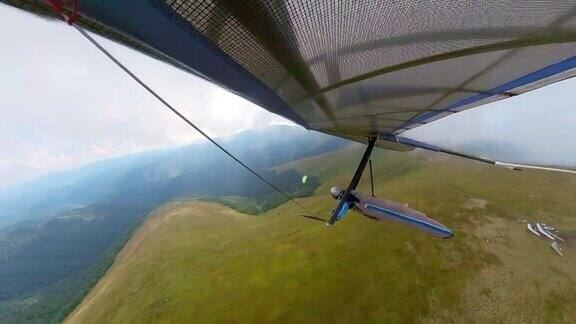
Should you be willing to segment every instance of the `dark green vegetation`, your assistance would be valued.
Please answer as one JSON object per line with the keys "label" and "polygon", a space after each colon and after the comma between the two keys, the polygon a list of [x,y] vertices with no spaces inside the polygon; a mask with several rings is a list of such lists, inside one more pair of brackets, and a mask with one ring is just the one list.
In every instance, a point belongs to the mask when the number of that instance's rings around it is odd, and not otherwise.
{"label": "dark green vegetation", "polygon": [[[302,212],[293,204],[284,204],[257,217],[247,216],[220,205],[206,202],[171,203],[156,212],[142,225],[119,255],[113,266],[68,319],[72,323],[187,322],[340,322],[576,322],[576,202],[573,198],[576,187],[576,177],[532,171],[517,172],[435,154],[411,153],[390,153],[376,151],[376,192],[380,196],[409,204],[452,228],[457,236],[452,240],[435,239],[414,229],[395,224],[377,223],[352,214],[329,230],[321,223],[297,217]],[[345,186],[360,155],[358,147],[286,164],[278,169],[294,169],[317,176],[322,183],[314,196],[298,200],[319,216],[326,216],[335,203],[326,193],[331,184]],[[570,240],[565,246],[566,257],[556,256],[546,242],[528,233],[522,220],[554,223]],[[365,191],[369,188],[365,177],[360,189]]]}
{"label": "dark green vegetation", "polygon": [[[209,198],[203,198],[203,200],[216,202],[234,209],[242,213],[252,215],[256,215],[278,206],[283,203],[287,202],[288,198],[277,192],[261,195],[254,197],[233,196]],[[273,184],[282,184],[281,187],[284,191],[289,193],[289,197],[296,198],[306,197],[312,194],[320,184],[319,180],[315,176],[307,175],[306,182],[301,184],[302,174],[293,169],[286,170],[273,170],[265,175]],[[276,176],[281,175],[281,177]]]}
{"label": "dark green vegetation", "polygon": [[[37,323],[60,322],[81,302],[85,295],[98,281],[113,263],[117,254],[129,239],[139,223],[135,222],[122,227],[126,230],[122,233],[115,232],[121,224],[108,217],[94,221],[96,228],[92,229],[88,228],[92,222],[85,224],[71,220],[77,223],[74,231],[59,230],[58,242],[53,238],[49,240],[61,246],[58,250],[54,246],[42,247],[35,251],[30,248],[21,249],[29,255],[16,255],[16,263],[8,266],[14,270],[11,280],[2,280],[9,283],[2,290],[9,294],[19,291],[18,297],[0,304],[0,322],[5,323]],[[96,238],[94,234],[99,233],[97,228],[106,223],[111,226],[107,231],[109,235],[107,243],[102,237]],[[81,243],[75,248],[69,246],[64,242],[68,241],[79,235],[86,235],[88,240]],[[41,278],[46,282],[54,282],[34,290],[35,285],[38,286],[38,282],[28,282],[28,278],[34,279]],[[87,257],[90,252],[106,250],[94,260]],[[68,276],[61,267],[64,262],[60,259],[65,259],[68,267]],[[38,250],[50,255],[46,258],[38,254]],[[31,292],[22,290],[22,284],[26,284]],[[77,256],[82,250],[88,250],[86,255]],[[29,273],[34,269],[43,271],[43,273]],[[96,247],[106,242],[104,249]],[[112,216],[116,216],[121,219],[125,217],[117,214]],[[77,271],[71,271],[70,267],[75,267]],[[37,239],[36,245],[43,240]],[[112,234],[118,236],[113,240]],[[59,255],[64,251],[67,255]],[[72,250],[69,256],[68,250]]]}
{"label": "dark green vegetation", "polygon": [[[108,267],[121,243],[149,211],[168,201],[187,199],[214,199],[227,202],[240,210],[256,214],[277,206],[285,200],[209,144],[198,144],[176,149],[151,152],[96,163],[76,169],[52,175],[0,193],[0,322],[47,322],[62,320],[83,297]],[[301,197],[312,193],[319,183],[312,175],[303,185],[301,172],[292,168],[274,169],[287,162],[332,151],[349,144],[344,141],[325,135],[307,132],[299,128],[284,126],[276,126],[257,131],[246,131],[224,141],[224,145],[258,171],[291,195]]]}
{"label": "dark green vegetation", "polygon": [[[21,295],[30,293],[38,288],[67,277],[85,268],[98,257],[102,250],[106,248],[128,228],[139,219],[143,211],[122,206],[93,206],[75,209],[59,214],[59,216],[44,223],[40,223],[35,226],[25,227],[2,235],[2,242],[12,243],[7,249],[0,245],[0,250],[5,251],[0,269],[0,300],[6,300]],[[75,244],[82,240],[83,244]]]}

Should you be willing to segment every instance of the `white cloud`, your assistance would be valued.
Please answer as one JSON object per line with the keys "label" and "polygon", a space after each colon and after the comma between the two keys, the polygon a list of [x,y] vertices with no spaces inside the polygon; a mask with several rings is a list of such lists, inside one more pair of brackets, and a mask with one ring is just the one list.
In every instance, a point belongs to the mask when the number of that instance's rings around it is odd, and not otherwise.
{"label": "white cloud", "polygon": [[405,135],[426,142],[451,148],[457,148],[462,145],[472,142],[483,141],[509,146],[522,150],[524,162],[530,163],[557,164],[571,166],[576,166],[576,146],[572,145],[571,140],[576,137],[576,97],[572,95],[576,89],[576,78],[571,78],[524,94],[459,113],[442,119],[430,124],[405,133]]}
{"label": "white cloud", "polygon": [[[3,63],[0,79],[0,162],[0,187],[32,178],[40,174],[82,164],[91,161],[151,149],[184,144],[201,139],[200,135],[166,109],[160,103],[126,75],[72,28],[60,22],[49,21],[3,5],[0,8],[0,42],[4,47],[0,52],[0,59]],[[134,51],[104,39],[99,39],[108,49],[189,118],[208,133],[215,136],[227,136],[245,129],[276,123],[288,122],[212,84]]]}

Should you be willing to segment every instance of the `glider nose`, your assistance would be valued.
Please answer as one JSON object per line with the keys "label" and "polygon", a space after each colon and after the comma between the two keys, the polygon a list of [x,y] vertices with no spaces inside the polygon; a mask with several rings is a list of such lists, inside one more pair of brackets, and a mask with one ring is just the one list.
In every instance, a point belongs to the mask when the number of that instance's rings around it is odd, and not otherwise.
{"label": "glider nose", "polygon": [[341,189],[338,187],[332,187],[330,190],[330,195],[335,199],[339,199],[342,193],[342,189]]}

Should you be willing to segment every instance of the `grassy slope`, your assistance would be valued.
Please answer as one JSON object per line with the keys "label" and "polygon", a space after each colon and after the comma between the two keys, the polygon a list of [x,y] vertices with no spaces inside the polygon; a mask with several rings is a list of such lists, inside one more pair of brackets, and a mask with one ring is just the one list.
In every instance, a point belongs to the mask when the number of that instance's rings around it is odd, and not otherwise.
{"label": "grassy slope", "polygon": [[[576,236],[575,200],[576,178],[528,171],[514,172],[437,155],[401,154],[377,152],[377,195],[405,202],[427,213],[455,230],[456,238],[452,240],[439,240],[400,225],[376,223],[352,214],[329,230],[321,223],[296,217],[301,212],[292,204],[285,204],[266,213],[265,217],[246,216],[216,204],[204,203],[169,204],[156,212],[139,230],[120,254],[112,268],[67,320],[74,323],[131,322],[166,322],[329,321],[339,322],[362,321],[466,320],[531,321],[576,321],[576,243],[565,247],[565,258],[557,257],[546,244],[527,233],[522,220],[539,220],[555,224]],[[325,216],[335,202],[324,194],[331,184],[345,185],[360,155],[357,147],[290,164],[305,173],[317,175],[323,183],[315,196],[299,200],[319,215]],[[368,190],[366,181],[360,189]]]}

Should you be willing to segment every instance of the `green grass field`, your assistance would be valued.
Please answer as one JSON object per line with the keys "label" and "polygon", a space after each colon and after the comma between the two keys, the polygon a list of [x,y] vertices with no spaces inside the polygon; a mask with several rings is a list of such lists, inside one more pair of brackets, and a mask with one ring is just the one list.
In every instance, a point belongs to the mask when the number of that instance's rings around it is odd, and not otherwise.
{"label": "green grass field", "polygon": [[[204,322],[336,322],[340,323],[359,322],[576,322],[576,177],[532,171],[517,172],[441,156],[418,153],[401,154],[378,151],[375,155],[377,195],[409,204],[453,229],[456,236],[451,240],[435,239],[416,230],[399,225],[373,222],[353,213],[333,227],[298,217],[301,212],[294,204],[286,203],[257,217],[241,214],[221,205],[207,202],[168,203],[151,215],[123,249],[106,275],[68,318],[69,323]],[[314,196],[298,200],[316,214],[325,218],[336,202],[325,194],[331,185],[345,185],[355,168],[362,149],[356,146],[323,156],[297,161],[287,166],[319,178],[322,183]],[[527,232],[523,220],[544,222],[556,225],[571,239],[564,245],[565,257],[556,256],[545,240],[540,240]],[[359,189],[369,191],[366,176]]]}

